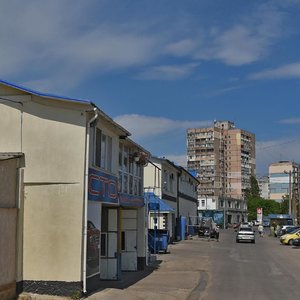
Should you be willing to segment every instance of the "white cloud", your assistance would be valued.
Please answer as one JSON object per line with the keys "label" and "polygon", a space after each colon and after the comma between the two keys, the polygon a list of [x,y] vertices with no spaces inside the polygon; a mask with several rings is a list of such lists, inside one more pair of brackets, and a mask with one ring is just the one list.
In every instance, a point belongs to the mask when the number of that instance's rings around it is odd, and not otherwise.
{"label": "white cloud", "polygon": [[280,120],[280,123],[285,124],[295,125],[296,124],[300,124],[300,118],[288,118],[290,119],[286,119]]}
{"label": "white cloud", "polygon": [[160,117],[145,116],[145,115],[132,114],[130,115],[122,115],[113,119],[125,128],[132,133],[133,138],[140,139],[146,139],[150,137],[157,136],[171,132],[175,132],[178,130],[185,130],[189,128],[200,127],[204,127],[212,124],[212,121],[188,121],[174,120],[166,118]]}
{"label": "white cloud", "polygon": [[294,161],[300,163],[300,138],[292,138],[284,139],[256,142],[256,159],[257,171],[258,175],[267,174],[268,172],[268,166],[272,163],[284,160],[285,161]]}
{"label": "white cloud", "polygon": [[202,45],[206,45],[199,49],[197,57],[201,59],[211,60],[213,59],[221,61],[226,64],[236,66],[247,64],[260,60],[267,55],[275,41],[281,37],[282,30],[280,29],[284,18],[283,14],[276,6],[269,2],[270,3],[261,5],[252,13],[251,13],[246,17],[238,19],[237,22],[230,27],[224,30],[217,27],[213,27],[205,41],[202,41]]}
{"label": "white cloud", "polygon": [[[45,87],[58,86],[59,90],[71,88],[81,80],[96,72],[101,73],[112,70],[145,65],[158,56],[161,50],[159,33],[152,33],[133,21],[114,23],[108,19],[90,20],[91,9],[101,9],[101,3],[80,3],[70,5],[70,1],[54,1],[45,2],[29,1],[23,5],[16,1],[0,4],[1,13],[0,26],[0,55],[5,58],[0,61],[0,78],[9,78],[20,77],[26,69],[27,82],[34,84],[33,88],[38,89]],[[65,85],[59,83],[63,79]]]}
{"label": "white cloud", "polygon": [[206,94],[205,96],[208,97],[213,97],[222,95],[233,91],[238,90],[242,88],[242,86],[231,86],[233,87],[229,87],[221,89],[217,89],[211,92]]}
{"label": "white cloud", "polygon": [[179,41],[173,42],[167,45],[166,45],[165,49],[166,53],[171,54],[175,56],[185,56],[190,54],[196,49],[197,45],[197,41],[189,38],[190,39],[184,39]]}
{"label": "white cloud", "polygon": [[265,54],[266,42],[265,38],[255,35],[250,29],[243,26],[237,26],[223,33],[216,41],[215,55],[217,59],[224,61],[227,65],[238,65],[247,64],[255,61],[261,58]]}
{"label": "white cloud", "polygon": [[171,81],[176,80],[183,79],[191,75],[194,70],[198,65],[199,64],[193,63],[188,63],[190,64],[176,65],[166,65],[160,66],[150,67],[144,70],[143,72],[139,73],[136,77],[140,79],[149,80],[164,80]]}
{"label": "white cloud", "polygon": [[291,63],[293,64],[289,64],[278,67],[278,68],[266,70],[252,74],[248,77],[251,79],[283,79],[296,78],[300,78],[300,63]]}
{"label": "white cloud", "polygon": [[[170,19],[163,15],[152,16],[143,19],[135,14],[131,16],[125,4],[116,11],[108,1],[60,1],[56,0],[48,1],[12,1],[1,1],[0,8],[1,12],[0,27],[0,55],[5,58],[0,61],[0,78],[12,79],[28,77],[24,81],[33,84],[32,88],[38,89],[45,88],[63,92],[73,87],[81,80],[87,78],[97,72],[97,75],[114,70],[122,71],[129,68],[145,68],[136,78],[145,79],[176,80],[190,76],[196,68],[197,64],[186,64],[186,60],[181,64],[154,66],[165,58],[179,57],[190,61],[195,59],[218,60],[229,65],[243,65],[259,60],[267,54],[274,42],[282,34],[279,29],[284,15],[273,5],[260,5],[256,11],[245,18],[237,18],[233,24],[224,28],[217,24],[212,29],[192,17],[194,13],[187,10],[187,14],[179,14],[177,20],[170,25]],[[151,68],[146,68],[149,65],[155,65]]]}

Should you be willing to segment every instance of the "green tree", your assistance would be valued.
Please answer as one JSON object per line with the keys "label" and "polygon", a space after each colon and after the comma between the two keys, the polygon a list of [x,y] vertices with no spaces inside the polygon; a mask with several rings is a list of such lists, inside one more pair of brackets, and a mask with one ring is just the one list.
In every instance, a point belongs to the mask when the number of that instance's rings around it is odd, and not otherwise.
{"label": "green tree", "polygon": [[281,204],[273,200],[265,199],[261,198],[258,183],[255,177],[251,175],[250,182],[250,188],[246,191],[245,196],[247,201],[248,209],[248,220],[256,220],[257,218],[257,208],[262,208],[263,210],[263,214],[264,216],[268,216],[270,214],[278,214],[282,213],[282,208]]}
{"label": "green tree", "polygon": [[257,180],[256,180],[255,176],[251,175],[250,180],[250,188],[246,190],[245,194],[247,201],[250,198],[260,198],[260,192]]}

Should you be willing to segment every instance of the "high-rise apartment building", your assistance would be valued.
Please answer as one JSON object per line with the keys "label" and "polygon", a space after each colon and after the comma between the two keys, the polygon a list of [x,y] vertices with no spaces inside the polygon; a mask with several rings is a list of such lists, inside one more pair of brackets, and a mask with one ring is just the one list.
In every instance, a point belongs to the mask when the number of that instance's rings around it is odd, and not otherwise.
{"label": "high-rise apartment building", "polygon": [[247,205],[244,196],[245,190],[250,187],[250,179],[251,175],[255,175],[255,135],[247,131],[235,127],[234,123],[229,121],[215,121],[212,127],[204,128],[198,128],[188,129],[187,134],[187,147],[188,169],[197,171],[197,177],[200,182],[198,189],[199,210],[212,209],[223,209],[226,214],[225,222],[230,223],[239,222],[247,219]]}

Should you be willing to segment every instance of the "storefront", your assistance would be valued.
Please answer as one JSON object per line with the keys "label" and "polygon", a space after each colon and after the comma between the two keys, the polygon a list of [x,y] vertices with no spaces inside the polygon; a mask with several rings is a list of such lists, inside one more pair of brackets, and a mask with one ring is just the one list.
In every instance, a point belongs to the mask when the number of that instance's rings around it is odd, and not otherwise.
{"label": "storefront", "polygon": [[101,286],[101,280],[119,280],[122,276],[122,271],[135,271],[143,269],[146,261],[145,212],[143,193],[143,164],[137,159],[132,159],[133,153],[138,153],[136,144],[129,140],[124,143],[120,143],[119,150],[119,177],[115,176],[110,172],[106,172],[95,167],[89,167],[88,194],[87,225],[86,275],[88,291]]}

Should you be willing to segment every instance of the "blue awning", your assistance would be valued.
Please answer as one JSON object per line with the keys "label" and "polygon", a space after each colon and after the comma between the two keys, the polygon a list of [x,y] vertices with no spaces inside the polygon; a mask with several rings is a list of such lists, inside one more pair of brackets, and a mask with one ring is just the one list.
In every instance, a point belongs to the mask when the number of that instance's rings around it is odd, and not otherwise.
{"label": "blue awning", "polygon": [[164,212],[168,212],[170,213],[175,212],[175,209],[174,209],[167,204],[160,198],[158,196],[151,192],[146,192],[145,195],[145,199],[147,203],[148,201],[148,206],[150,211],[157,211]]}

